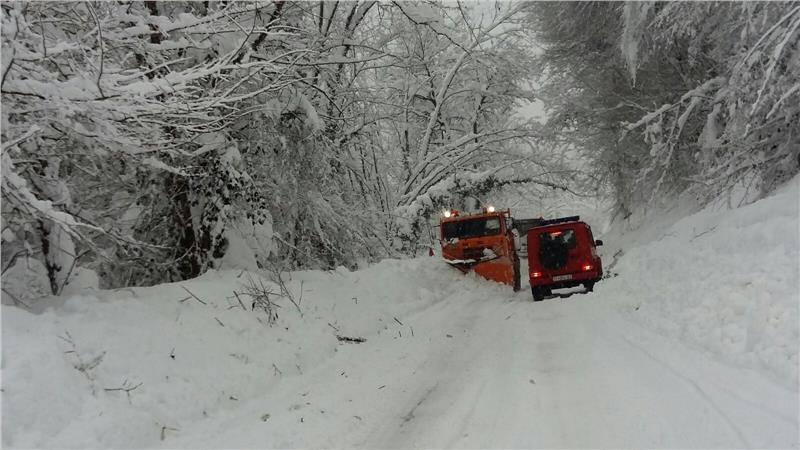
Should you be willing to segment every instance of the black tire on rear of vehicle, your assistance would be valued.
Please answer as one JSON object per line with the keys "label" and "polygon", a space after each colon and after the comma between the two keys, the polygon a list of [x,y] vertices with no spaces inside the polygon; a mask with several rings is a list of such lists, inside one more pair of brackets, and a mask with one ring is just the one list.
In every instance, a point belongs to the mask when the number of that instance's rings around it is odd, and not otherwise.
{"label": "black tire on rear of vehicle", "polygon": [[586,291],[589,292],[593,292],[593,290],[595,283],[594,281],[591,282],[583,283],[584,286]]}
{"label": "black tire on rear of vehicle", "polygon": [[532,294],[533,298],[533,301],[536,302],[544,300],[546,292],[545,293],[545,288],[537,287],[531,287]]}

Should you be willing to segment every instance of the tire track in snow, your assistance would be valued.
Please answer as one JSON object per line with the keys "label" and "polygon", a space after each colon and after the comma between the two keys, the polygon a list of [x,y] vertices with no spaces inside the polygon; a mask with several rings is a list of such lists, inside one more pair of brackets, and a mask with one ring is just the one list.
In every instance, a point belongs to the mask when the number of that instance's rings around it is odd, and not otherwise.
{"label": "tire track in snow", "polygon": [[[483,357],[497,342],[490,334],[498,332],[486,323],[497,323],[490,317],[504,314],[502,306],[494,300],[476,296],[470,299],[459,299],[454,296],[457,301],[448,303],[448,307],[437,311],[437,316],[425,317],[432,326],[438,325],[455,335],[440,342],[444,344],[427,347],[433,350],[420,360],[414,371],[419,379],[406,379],[407,390],[413,392],[407,405],[398,409],[408,412],[396,420],[378,427],[366,441],[363,446],[385,448],[425,446],[442,447],[444,442],[458,440],[462,429],[468,428],[470,417],[475,413],[474,408],[466,410],[465,415],[457,416],[453,410],[455,405],[464,400],[465,391],[473,391],[474,380],[481,381],[480,374],[476,367]],[[440,426],[442,420],[448,421],[448,426]],[[480,397],[482,390],[478,389],[476,395]],[[447,438],[455,429],[456,435]]]}

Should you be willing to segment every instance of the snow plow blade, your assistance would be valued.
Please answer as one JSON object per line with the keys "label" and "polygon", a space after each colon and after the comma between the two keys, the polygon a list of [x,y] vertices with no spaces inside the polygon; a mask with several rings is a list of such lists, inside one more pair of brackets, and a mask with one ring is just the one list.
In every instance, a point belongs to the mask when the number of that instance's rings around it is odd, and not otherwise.
{"label": "snow plow blade", "polygon": [[494,258],[482,261],[466,260],[446,260],[447,263],[456,268],[465,274],[472,271],[483,278],[505,284],[515,287],[515,269],[513,263],[506,257]]}
{"label": "snow plow blade", "polygon": [[489,261],[478,263],[471,268],[476,274],[484,278],[511,286],[515,286],[514,277],[514,267],[511,261],[506,256]]}

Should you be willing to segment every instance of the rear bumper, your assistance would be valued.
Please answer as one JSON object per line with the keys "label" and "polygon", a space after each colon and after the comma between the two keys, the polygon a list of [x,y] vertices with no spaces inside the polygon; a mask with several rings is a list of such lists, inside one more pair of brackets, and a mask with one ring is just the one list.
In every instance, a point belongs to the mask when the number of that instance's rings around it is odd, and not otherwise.
{"label": "rear bumper", "polygon": [[[593,270],[595,271],[590,271],[567,274],[546,274],[541,277],[534,278],[529,276],[530,283],[531,287],[538,287],[543,286],[555,289],[572,287],[580,285],[584,283],[599,281],[602,277],[602,270]],[[554,281],[553,276],[572,275],[572,278],[568,280]]]}

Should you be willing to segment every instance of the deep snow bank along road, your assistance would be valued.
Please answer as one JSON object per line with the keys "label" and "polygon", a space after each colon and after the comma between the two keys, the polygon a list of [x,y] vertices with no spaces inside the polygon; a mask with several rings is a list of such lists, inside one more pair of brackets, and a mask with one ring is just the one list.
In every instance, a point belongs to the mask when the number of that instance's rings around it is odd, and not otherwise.
{"label": "deep snow bank along road", "polygon": [[[186,435],[207,434],[202,441],[211,446],[344,447],[669,447],[692,448],[797,447],[797,393],[757,373],[718,362],[711,356],[656,335],[621,317],[604,303],[604,291],[534,304],[523,292],[513,296],[501,287],[483,286],[471,281],[472,290],[456,292],[398,320],[413,328],[413,335],[386,331],[359,345],[342,345],[336,355],[312,371],[283,381],[281,388],[248,403],[217,426],[202,425],[205,430],[184,430]],[[264,423],[257,420],[265,409],[275,412]],[[180,438],[169,446],[180,445]]]}

